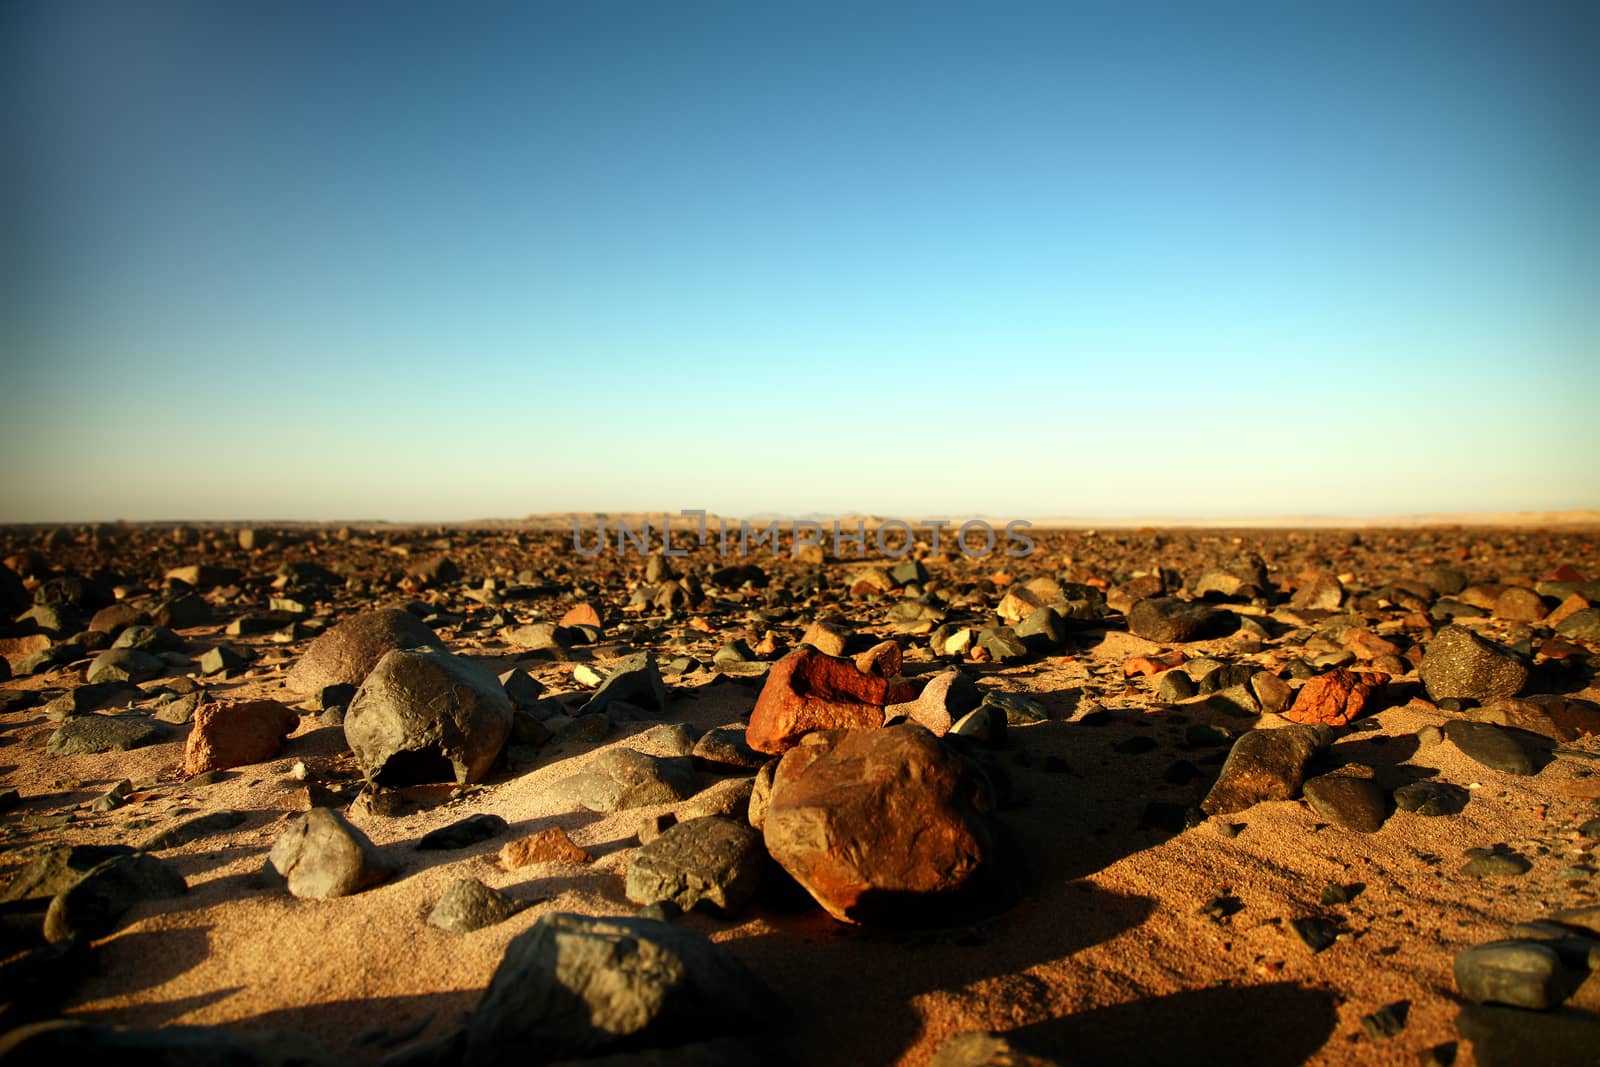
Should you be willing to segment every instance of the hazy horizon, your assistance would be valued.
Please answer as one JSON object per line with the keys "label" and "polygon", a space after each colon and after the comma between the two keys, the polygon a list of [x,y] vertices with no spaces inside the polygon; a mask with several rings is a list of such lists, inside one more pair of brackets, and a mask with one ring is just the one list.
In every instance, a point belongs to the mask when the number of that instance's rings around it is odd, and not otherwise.
{"label": "hazy horizon", "polygon": [[3,248],[0,522],[384,516],[400,523],[630,510],[845,514],[1359,518],[1600,509],[1600,91],[1600,5],[1577,3],[898,5],[780,9],[725,3],[227,5],[130,0],[124,3],[16,2],[0,13],[4,128],[14,152]]}

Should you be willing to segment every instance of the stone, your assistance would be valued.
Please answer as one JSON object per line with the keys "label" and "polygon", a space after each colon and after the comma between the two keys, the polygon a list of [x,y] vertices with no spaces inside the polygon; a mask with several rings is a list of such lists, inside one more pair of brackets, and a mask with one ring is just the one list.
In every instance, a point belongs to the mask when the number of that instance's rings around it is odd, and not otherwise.
{"label": "stone", "polygon": [[1419,676],[1430,698],[1434,701],[1450,698],[1460,698],[1484,701],[1517,695],[1528,682],[1530,668],[1516,655],[1460,626],[1448,624],[1427,645],[1418,670]]}
{"label": "stone", "polygon": [[694,741],[691,752],[696,765],[721,771],[730,770],[740,770],[753,771],[762,766],[769,757],[756,751],[747,744],[745,730],[740,726],[711,729]]}
{"label": "stone", "polygon": [[760,836],[749,826],[729,818],[709,816],[679,822],[633,853],[626,869],[625,891],[628,899],[641,906],[669,900],[686,912],[704,903],[722,914],[737,914],[750,902],[759,886],[766,855]]}
{"label": "stone", "polygon": [[696,794],[674,812],[680,821],[707,816],[720,816],[734,818],[742,822],[747,821],[749,804],[754,788],[754,777],[737,777],[717,782]]}
{"label": "stone", "polygon": [[214,702],[203,704],[193,713],[192,726],[185,747],[182,773],[188,778],[213,770],[226,769],[258,763],[274,758],[280,753],[284,740],[299,727],[299,715],[283,704],[270,700]]}
{"label": "stone", "polygon": [[126,682],[101,682],[78,685],[50,701],[45,707],[46,716],[54,721],[98,710],[127,707],[135,701],[143,698],[144,694],[138,687]]}
{"label": "stone", "polygon": [[892,679],[900,674],[903,664],[903,655],[899,645],[895,641],[887,640],[878,643],[852,658],[857,668],[862,673],[885,679]]}
{"label": "stone", "polygon": [[852,635],[847,625],[842,619],[830,618],[820,618],[810,624],[801,639],[801,643],[808,645],[830,657],[843,657]]}
{"label": "stone", "polygon": [[1201,804],[1202,810],[1211,815],[1229,814],[1245,810],[1259,802],[1292,799],[1299,794],[1307,764],[1324,742],[1321,734],[1313,727],[1297,725],[1273,729],[1257,729],[1246,732],[1234,743],[1215,783]]}
{"label": "stone", "polygon": [[1473,720],[1535,733],[1561,743],[1571,743],[1585,736],[1600,735],[1600,705],[1588,700],[1549,695],[1539,695],[1528,699],[1507,698],[1494,701],[1486,706],[1469,709],[1466,714]]}
{"label": "stone", "polygon": [[1052,717],[1049,709],[1038,701],[1018,693],[991,691],[983,694],[983,705],[998,709],[1003,714],[1008,725],[1017,726],[1025,726],[1045,721]]}
{"label": "stone", "polygon": [[1457,1027],[1463,1039],[1471,1043],[1477,1067],[1594,1067],[1596,1061],[1594,1050],[1600,1047],[1600,1014],[1567,1009],[1558,1012],[1532,1013],[1521,1009],[1495,1005],[1467,1004],[1457,1016]]}
{"label": "stone", "polygon": [[803,736],[813,731],[845,728],[870,729],[882,726],[885,705],[907,702],[917,695],[916,687],[862,672],[851,660],[828,656],[804,644],[778,661],[769,672],[746,729],[746,742],[756,751],[778,756],[793,747]]}
{"label": "stone", "polygon": [[968,885],[990,862],[994,851],[990,831],[979,811],[982,786],[969,767],[920,724],[908,723],[876,730],[827,731],[806,736],[785,755],[776,772],[762,828],[768,851],[832,916],[845,922],[898,921],[917,915]]}
{"label": "stone", "polygon": [[582,714],[592,714],[606,711],[614,704],[625,703],[657,716],[667,710],[668,694],[653,653],[642,652],[619,659],[595,693],[582,708]]}
{"label": "stone", "polygon": [[1511,586],[1504,589],[1496,598],[1492,610],[1495,617],[1511,621],[1527,623],[1536,622],[1543,619],[1549,614],[1549,609],[1536,591],[1525,587]]}
{"label": "stone", "polygon": [[416,848],[423,851],[442,851],[463,849],[490,839],[506,831],[509,826],[502,817],[491,813],[477,813],[429,832],[417,843]]}
{"label": "stone", "polygon": [[1317,814],[1342,828],[1363,833],[1372,833],[1381,828],[1387,813],[1387,801],[1383,790],[1372,780],[1333,774],[1328,774],[1307,779],[1303,784],[1303,795],[1308,804]]}
{"label": "stone", "polygon": [[44,903],[76,884],[91,870],[110,859],[131,854],[135,850],[123,845],[72,845],[54,847],[34,859],[15,874],[0,895],[0,903],[25,902]]}
{"label": "stone", "polygon": [[989,1032],[968,1032],[955,1035],[946,1040],[933,1055],[929,1067],[1068,1067],[1066,1062],[1032,1050],[1012,1035]]}
{"label": "stone", "polygon": [[[165,652],[181,652],[184,647],[184,641],[169,629],[161,626],[134,624],[122,630],[113,642],[112,649],[132,649],[154,654]],[[168,673],[164,667],[161,673]],[[150,677],[159,677],[159,673]]]}
{"label": "stone", "polygon": [[1393,796],[1398,809],[1424,816],[1434,817],[1457,814],[1464,809],[1470,798],[1468,791],[1452,784],[1434,781],[1419,781],[1397,788]]}
{"label": "stone", "polygon": [[976,643],[977,647],[983,654],[988,661],[1001,664],[1018,662],[1027,658],[1031,651],[1011,627],[989,627],[979,631]]}
{"label": "stone", "polygon": [[932,677],[915,700],[900,704],[892,704],[884,709],[885,722],[889,722],[902,717],[918,723],[938,736],[943,736],[951,731],[955,723],[974,710],[982,703],[984,694],[970,678],[959,670],[947,670]]}
{"label": "stone", "polygon": [[464,934],[503,922],[527,907],[527,903],[518,900],[471,877],[464,877],[454,880],[429,913],[426,921],[431,925],[450,932]]}
{"label": "stone", "polygon": [[101,938],[112,932],[121,916],[133,905],[143,900],[172,898],[188,891],[184,879],[164,861],[144,853],[135,852],[108,859],[91,869],[78,881],[52,899],[45,917],[43,933],[47,941],[58,942],[74,936],[89,940]]}
{"label": "stone", "polygon": [[202,675],[217,675],[240,670],[251,662],[251,657],[242,651],[225,645],[209,649],[200,656],[199,665]]}
{"label": "stone", "polygon": [[584,601],[576,604],[564,614],[557,624],[562,627],[576,627],[585,626],[600,630],[604,628],[602,607],[594,601]]}
{"label": "stone", "polygon": [[1390,676],[1380,672],[1357,672],[1344,668],[1337,668],[1309,680],[1303,685],[1286,715],[1290,720],[1305,724],[1323,724],[1331,726],[1345,726],[1370,710],[1384,691]]}
{"label": "stone", "polygon": [[329,899],[353,894],[387,879],[394,872],[383,862],[373,843],[334,809],[314,806],[307,812],[293,816],[273,844],[269,857],[270,866],[287,880],[288,892],[299,898]]}
{"label": "stone", "polygon": [[1489,847],[1470,848],[1466,851],[1467,861],[1459,871],[1464,876],[1481,878],[1488,877],[1518,877],[1530,871],[1533,865],[1527,858],[1502,844]]}
{"label": "stone", "polygon": [[438,649],[387,651],[367,676],[347,710],[343,725],[345,737],[360,767],[370,780],[389,786],[451,780],[461,784],[481,781],[489,772],[511,733],[514,710],[494,674],[470,661]]}
{"label": "stone", "polygon": [[50,736],[45,746],[48,753],[55,756],[125,751],[165,740],[168,735],[165,727],[137,717],[88,714],[67,718]]}
{"label": "stone", "polygon": [[511,941],[467,1027],[464,1067],[514,1067],[535,1058],[543,1061],[592,1056],[617,1049],[671,1046],[727,1034],[756,1031],[768,1025],[777,1013],[777,1001],[764,982],[727,952],[696,932],[651,919],[583,916],[561,913],[546,915]]}
{"label": "stone", "polygon": [[362,612],[345,619],[316,638],[288,674],[285,684],[293,691],[307,696],[318,693],[326,686],[340,684],[360,686],[381,660],[391,651],[416,648],[444,649],[444,644],[433,630],[409,612],[393,607]]}
{"label": "stone", "polygon": [[1215,609],[1203,603],[1185,601],[1174,597],[1151,597],[1136,602],[1127,613],[1128,628],[1134,635],[1153,641],[1164,643],[1191,642],[1218,635],[1224,616]]}
{"label": "stone", "polygon": [[1345,590],[1338,577],[1329,572],[1319,571],[1310,577],[1310,580],[1296,589],[1290,598],[1289,605],[1293,610],[1306,610],[1335,611],[1342,605],[1345,595]]}
{"label": "stone", "polygon": [[690,759],[683,757],[655,757],[627,748],[616,748],[599,753],[582,771],[551,786],[555,797],[596,812],[609,812],[680,801],[692,796],[698,789]]}
{"label": "stone", "polygon": [[1600,608],[1588,608],[1573,613],[1563,619],[1556,628],[1557,633],[1569,639],[1600,643]]}
{"label": "stone", "polygon": [[1541,737],[1521,731],[1469,720],[1452,720],[1443,725],[1444,736],[1464,753],[1483,766],[1505,773],[1522,776],[1536,774],[1542,765]]}
{"label": "stone", "polygon": [[118,682],[139,683],[151,680],[171,672],[172,668],[157,656],[132,648],[114,648],[102,652],[92,661],[85,674],[85,680],[90,683]]}
{"label": "stone", "polygon": [[1504,940],[1470,947],[1458,953],[1454,960],[1454,976],[1459,990],[1466,999],[1477,1004],[1495,1003],[1541,1011],[1557,1007],[1575,991],[1586,976],[1566,967],[1555,949],[1543,941],[1523,940]]}
{"label": "stone", "polygon": [[1197,686],[1191,677],[1182,670],[1169,670],[1161,676],[1157,694],[1160,699],[1174,703],[1189,699],[1197,695]]}
{"label": "stone", "polygon": [[236,828],[244,823],[247,817],[243,812],[232,810],[221,810],[191,817],[145,840],[140,846],[141,851],[154,852],[179,847],[208,836]]}
{"label": "stone", "polygon": [[545,686],[532,677],[525,669],[515,668],[499,674],[498,678],[502,688],[516,709],[531,709],[544,697]]}
{"label": "stone", "polygon": [[502,847],[499,853],[499,863],[505,870],[510,871],[535,863],[558,863],[585,864],[593,862],[594,857],[572,841],[565,831],[558,827],[551,827],[532,835],[508,843]]}

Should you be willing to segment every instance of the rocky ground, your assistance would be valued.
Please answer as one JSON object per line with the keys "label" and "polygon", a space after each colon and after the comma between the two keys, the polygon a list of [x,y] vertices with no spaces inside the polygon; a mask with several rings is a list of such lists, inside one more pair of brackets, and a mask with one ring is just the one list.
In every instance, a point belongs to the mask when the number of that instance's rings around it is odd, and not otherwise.
{"label": "rocky ground", "polygon": [[681,557],[578,553],[570,533],[502,525],[481,529],[35,527],[0,532],[0,814],[2,1052],[9,1063],[106,1052],[148,1062],[491,1064],[540,1062],[759,1063],[1600,1064],[1600,889],[1594,859],[1600,816],[1600,533],[1583,530],[1036,531],[1032,556],[973,558],[921,539],[906,556],[772,552],[721,556],[714,541]]}

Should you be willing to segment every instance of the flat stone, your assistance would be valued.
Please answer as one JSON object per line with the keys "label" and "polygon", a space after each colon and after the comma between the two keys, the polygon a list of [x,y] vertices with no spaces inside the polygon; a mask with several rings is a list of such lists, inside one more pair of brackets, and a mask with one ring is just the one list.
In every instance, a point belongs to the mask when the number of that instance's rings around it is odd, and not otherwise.
{"label": "flat stone", "polygon": [[164,727],[141,718],[130,716],[110,716],[90,714],[71,717],[50,735],[45,750],[54,756],[125,751],[166,740],[167,732]]}
{"label": "flat stone", "polygon": [[620,659],[582,710],[586,714],[605,712],[614,704],[625,703],[653,715],[659,715],[667,710],[668,694],[653,653],[642,652]]}
{"label": "flat stone", "polygon": [[919,723],[937,736],[942,736],[950,732],[955,723],[974,710],[982,703],[984,694],[968,676],[959,670],[947,670],[933,676],[916,699],[906,703],[892,704],[884,709],[885,722],[901,716]]}
{"label": "flat stone", "polygon": [[92,661],[85,674],[85,680],[90,683],[117,682],[139,683],[160,677],[172,670],[162,659],[150,653],[131,648],[119,648],[113,647],[101,653]]}
{"label": "flat stone", "polygon": [[667,900],[688,911],[703,903],[724,914],[733,914],[743,910],[758,889],[766,856],[759,835],[747,825],[732,819],[712,816],[681,821],[632,854],[627,869],[625,887],[628,900],[645,905]]}
{"label": "flat stone", "polygon": [[29,901],[44,902],[75,885],[92,869],[110,859],[131,854],[134,850],[124,845],[72,845],[54,847],[31,861],[14,875],[0,894],[0,903]]}
{"label": "flat stone", "polygon": [[1470,793],[1461,787],[1439,781],[1418,781],[1395,789],[1394,797],[1396,805],[1399,809],[1425,816],[1435,817],[1457,814],[1464,809],[1470,798]]}
{"label": "flat stone", "polygon": [[1535,735],[1486,723],[1464,720],[1451,720],[1444,725],[1444,736],[1464,753],[1483,766],[1505,773],[1522,776],[1536,774],[1542,765],[1538,761],[1542,754],[1540,746],[1542,740]]}
{"label": "flat stone", "polygon": [[506,831],[509,826],[502,817],[489,813],[478,813],[426,833],[416,846],[417,850],[434,851],[463,849],[490,839]]}
{"label": "flat stone", "polygon": [[1345,726],[1369,710],[1390,680],[1389,675],[1379,672],[1356,672],[1341,667],[1308,680],[1300,690],[1286,717],[1294,721],[1307,724],[1321,723],[1331,726]]}
{"label": "flat stone", "polygon": [[746,729],[746,741],[753,750],[773,755],[784,753],[809,732],[842,728],[873,729],[882,725],[885,705],[906,702],[918,695],[913,685],[893,682],[861,671],[853,661],[828,656],[804,644],[775,663],[768,674]]}
{"label": "flat stone", "polygon": [[91,940],[103,937],[112,931],[123,914],[136,903],[145,900],[171,898],[187,891],[185,880],[166,863],[145,853],[135,852],[108,859],[90,870],[78,881],[52,899],[44,921],[44,936],[50,943],[76,936]]}
{"label": "flat stone", "polygon": [[194,816],[152,836],[140,845],[140,849],[147,852],[154,852],[179,847],[208,836],[236,828],[244,823],[247,817],[242,811],[222,810]]}
{"label": "flat stone", "polygon": [[1469,858],[1461,869],[1460,874],[1471,877],[1518,877],[1532,869],[1532,863],[1521,855],[1501,845],[1490,847],[1468,849],[1465,854]]}
{"label": "flat stone", "polygon": [[594,858],[590,853],[573,843],[565,831],[558,827],[551,827],[527,837],[508,843],[501,848],[499,855],[500,865],[507,871],[513,870],[535,863],[560,863],[583,864],[592,862]]}
{"label": "flat stone", "polygon": [[627,748],[616,748],[598,754],[583,770],[551,786],[553,795],[562,800],[599,813],[681,801],[694,794],[698,788],[690,760],[684,757],[655,757]]}
{"label": "flat stone", "polygon": [[1313,811],[1341,828],[1370,834],[1380,829],[1387,815],[1387,799],[1383,791],[1373,780],[1330,774],[1307,779],[1303,785],[1304,797]]}
{"label": "flat stone", "polygon": [[1186,601],[1173,597],[1151,597],[1134,603],[1127,614],[1128,628],[1134,635],[1153,641],[1164,643],[1187,642],[1218,636],[1224,620],[1222,613],[1203,603]]}
{"label": "flat stone", "polygon": [[1541,735],[1561,743],[1570,743],[1586,736],[1600,735],[1600,705],[1584,699],[1542,695],[1527,699],[1501,698],[1485,706],[1469,709],[1466,714],[1473,720],[1517,729]]}

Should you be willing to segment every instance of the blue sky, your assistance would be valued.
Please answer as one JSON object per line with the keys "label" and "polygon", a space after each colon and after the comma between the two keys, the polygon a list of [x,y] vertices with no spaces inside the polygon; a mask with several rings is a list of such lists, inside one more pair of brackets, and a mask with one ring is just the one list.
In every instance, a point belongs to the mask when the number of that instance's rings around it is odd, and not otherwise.
{"label": "blue sky", "polygon": [[1600,215],[1600,98],[1592,58],[1600,41],[1600,5],[1542,3],[861,5],[154,3],[14,2],[0,16],[6,143],[18,149],[6,174],[0,521],[174,518],[456,518],[625,509],[1115,516],[1364,515],[1600,507]]}

